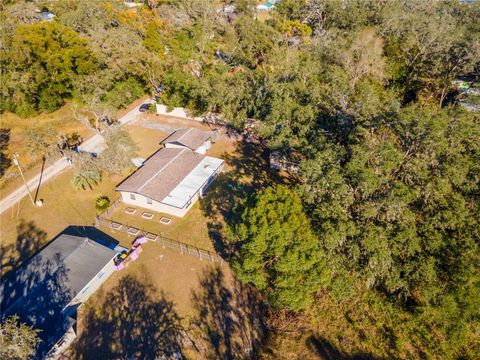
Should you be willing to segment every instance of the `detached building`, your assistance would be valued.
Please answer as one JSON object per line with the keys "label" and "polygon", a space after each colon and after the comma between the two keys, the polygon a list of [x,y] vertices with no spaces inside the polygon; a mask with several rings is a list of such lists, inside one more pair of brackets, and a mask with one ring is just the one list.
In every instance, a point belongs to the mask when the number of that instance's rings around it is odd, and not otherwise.
{"label": "detached building", "polygon": [[114,271],[114,259],[117,253],[114,248],[116,244],[108,247],[86,237],[62,234],[5,279],[0,287],[2,318],[18,314],[19,320],[40,330],[39,336],[41,340],[35,358],[44,358],[48,352],[48,357],[54,358],[56,350],[68,346],[76,336],[76,318],[77,308],[87,300]]}
{"label": "detached building", "polygon": [[165,147],[152,155],[139,169],[117,186],[116,190],[120,192],[123,203],[145,208],[179,217],[183,217],[198,199],[204,195],[207,189],[222,169],[224,161],[220,159],[202,155],[211,145],[212,132],[207,132],[196,129],[182,129],[171,134],[163,143]]}
{"label": "detached building", "polygon": [[216,131],[203,131],[199,129],[193,128],[188,128],[184,129],[180,129],[175,131],[165,139],[162,143],[165,148],[185,148],[201,154],[205,154],[210,148],[214,137],[216,135]]}

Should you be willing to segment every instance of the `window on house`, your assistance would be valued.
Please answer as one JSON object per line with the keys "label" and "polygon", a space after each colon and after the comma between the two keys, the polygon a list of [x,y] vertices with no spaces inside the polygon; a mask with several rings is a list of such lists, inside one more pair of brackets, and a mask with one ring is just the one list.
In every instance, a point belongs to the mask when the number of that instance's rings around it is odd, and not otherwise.
{"label": "window on house", "polygon": [[130,194],[130,198],[131,200],[135,200],[135,194],[131,193]]}
{"label": "window on house", "polygon": [[99,273],[97,277],[99,279],[104,276],[105,272],[103,271]]}
{"label": "window on house", "polygon": [[81,292],[83,294],[88,290],[89,286],[88,286],[84,288]]}
{"label": "window on house", "polygon": [[152,200],[149,198],[147,198],[147,204],[152,204]]}

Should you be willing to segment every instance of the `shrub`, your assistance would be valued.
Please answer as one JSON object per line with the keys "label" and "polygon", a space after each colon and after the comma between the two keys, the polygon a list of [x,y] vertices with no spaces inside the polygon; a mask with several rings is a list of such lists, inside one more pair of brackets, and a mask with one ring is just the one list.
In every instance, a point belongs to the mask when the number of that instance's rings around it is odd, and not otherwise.
{"label": "shrub", "polygon": [[95,204],[95,208],[100,211],[103,211],[107,209],[110,205],[110,199],[106,196],[101,196],[97,198]]}

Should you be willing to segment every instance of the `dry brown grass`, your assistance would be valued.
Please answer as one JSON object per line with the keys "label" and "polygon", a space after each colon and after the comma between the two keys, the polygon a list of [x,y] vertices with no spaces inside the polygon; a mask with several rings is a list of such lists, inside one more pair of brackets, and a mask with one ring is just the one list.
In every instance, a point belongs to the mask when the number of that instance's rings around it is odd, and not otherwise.
{"label": "dry brown grass", "polygon": [[[24,249],[18,249],[16,245],[22,243],[19,238],[18,228],[23,222],[32,224],[37,229],[46,233],[37,239],[32,238],[32,251],[43,245],[63,230],[70,225],[93,225],[96,212],[94,206],[95,200],[99,195],[114,196],[114,185],[120,181],[120,177],[105,177],[100,185],[91,190],[76,190],[71,183],[72,175],[72,170],[65,172],[43,184],[39,189],[38,198],[44,200],[44,205],[40,208],[33,206],[28,197],[23,198],[20,202],[0,215],[1,239],[1,245],[2,251],[13,246],[15,251],[2,254],[2,259],[5,263],[5,257],[17,259],[20,255],[28,257],[29,252]],[[32,235],[27,233],[22,235],[27,237]]]}
{"label": "dry brown grass", "polygon": [[[112,213],[104,217],[110,220],[124,224],[128,226],[132,226],[144,231],[159,234],[165,237],[186,243],[205,250],[213,250],[212,243],[208,231],[208,220],[203,214],[198,201],[183,218],[174,217],[168,214],[164,214],[137,207],[119,203]],[[142,213],[146,211],[154,214],[153,218],[148,220],[141,217]],[[169,218],[173,221],[168,225],[160,223],[160,218],[164,216]],[[137,209],[136,213],[132,215],[128,214],[123,211],[128,207],[133,207]]]}
{"label": "dry brown grass", "polygon": [[[67,104],[58,110],[52,113],[43,113],[37,116],[29,118],[23,118],[11,113],[5,113],[0,116],[0,128],[5,129],[10,129],[10,139],[7,154],[11,157],[14,152],[18,153],[18,157],[27,178],[33,177],[40,171],[42,159],[42,154],[33,154],[28,151],[27,146],[28,142],[27,131],[33,128],[49,126],[53,128],[60,134],[69,134],[75,132],[85,139],[93,135],[92,131],[88,129],[82,124],[74,118],[71,105]],[[22,184],[17,169],[13,166],[11,166],[0,181],[0,187],[2,190],[2,194],[7,194]]]}
{"label": "dry brown grass", "polygon": [[[151,242],[143,245],[143,251],[137,261],[129,264],[127,268],[114,274],[102,287],[100,293],[92,298],[92,303],[101,300],[103,293],[115,288],[121,278],[125,276],[132,275],[145,283],[150,282],[155,288],[160,289],[171,299],[174,301],[177,311],[184,317],[192,315],[192,309],[190,299],[192,291],[199,288],[199,276],[203,271],[207,271],[217,266],[218,264],[199,260],[198,258],[169,249],[164,249],[161,245]],[[228,277],[231,277],[231,272],[226,262],[222,267],[222,269]]]}

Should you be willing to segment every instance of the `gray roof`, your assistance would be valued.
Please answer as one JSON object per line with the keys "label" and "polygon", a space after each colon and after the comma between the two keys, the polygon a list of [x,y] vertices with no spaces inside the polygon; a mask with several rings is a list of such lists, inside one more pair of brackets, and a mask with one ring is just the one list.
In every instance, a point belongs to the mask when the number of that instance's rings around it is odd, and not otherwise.
{"label": "gray roof", "polygon": [[119,191],[131,192],[139,194],[160,202],[205,158],[206,157],[188,149],[170,148],[165,148],[158,151],[145,161],[143,166],[117,186],[116,190]]}
{"label": "gray roof", "polygon": [[198,149],[202,144],[213,136],[215,132],[209,131],[205,131],[195,128],[187,128],[181,129],[175,131],[165,139],[162,143],[165,144],[174,144],[186,147],[192,150]]}
{"label": "gray roof", "polygon": [[3,281],[0,287],[0,299],[3,316],[17,314],[22,321],[42,330],[40,334],[44,350],[53,345],[63,333],[66,323],[65,316],[61,314],[62,309],[98,274],[105,265],[115,257],[116,251],[84,237],[62,234]]}

